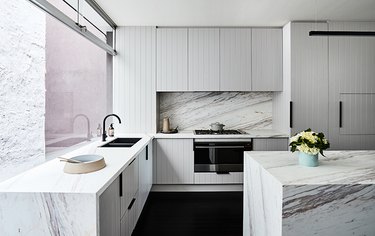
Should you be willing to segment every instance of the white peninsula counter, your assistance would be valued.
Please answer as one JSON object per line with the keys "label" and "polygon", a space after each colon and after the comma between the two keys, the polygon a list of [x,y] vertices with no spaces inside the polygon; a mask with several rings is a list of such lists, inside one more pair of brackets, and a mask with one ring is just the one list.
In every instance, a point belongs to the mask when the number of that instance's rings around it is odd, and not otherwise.
{"label": "white peninsula counter", "polygon": [[326,151],[327,158],[320,156],[320,167],[303,167],[298,165],[298,155],[290,152],[245,152],[244,177],[244,235],[265,236],[295,236],[322,235],[326,236],[363,235],[375,235],[375,151]]}
{"label": "white peninsula counter", "polygon": [[[119,218],[125,214],[119,209],[126,200],[128,193],[124,189],[124,196],[118,193],[122,187],[122,181],[120,186],[120,177],[126,182],[124,170],[142,153],[146,153],[145,149],[152,142],[152,137],[145,135],[122,135],[121,137],[141,138],[132,148],[105,148],[97,147],[106,143],[98,140],[62,156],[66,158],[84,154],[95,154],[102,155],[105,159],[106,167],[95,172],[84,174],[66,174],[63,170],[65,163],[56,158],[0,183],[0,236],[23,235],[41,236],[60,235],[98,235],[105,228],[112,228],[118,232],[121,223]],[[137,193],[138,199],[151,187],[152,177],[147,190],[142,189]],[[100,201],[104,195],[112,200],[101,206]],[[113,211],[116,216],[102,214],[102,212]],[[152,176],[152,164],[150,159],[151,170],[147,174]],[[103,219],[107,225],[100,225]],[[107,142],[114,139],[109,137]],[[107,192],[112,189],[117,191]],[[99,216],[103,216],[101,220]]]}

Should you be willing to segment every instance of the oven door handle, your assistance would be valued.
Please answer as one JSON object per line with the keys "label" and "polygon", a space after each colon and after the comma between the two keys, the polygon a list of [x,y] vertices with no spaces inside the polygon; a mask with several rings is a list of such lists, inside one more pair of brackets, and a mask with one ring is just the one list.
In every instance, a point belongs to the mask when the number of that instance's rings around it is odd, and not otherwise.
{"label": "oven door handle", "polygon": [[219,149],[228,148],[239,149],[243,149],[246,147],[242,146],[195,146],[196,149],[208,149],[206,148],[213,149]]}

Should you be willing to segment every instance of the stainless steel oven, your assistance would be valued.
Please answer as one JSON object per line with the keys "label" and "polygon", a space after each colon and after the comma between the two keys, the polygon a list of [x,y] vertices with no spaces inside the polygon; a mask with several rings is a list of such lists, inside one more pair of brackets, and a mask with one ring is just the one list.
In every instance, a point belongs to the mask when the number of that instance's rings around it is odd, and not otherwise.
{"label": "stainless steel oven", "polygon": [[194,142],[194,172],[215,172],[219,174],[226,174],[230,172],[243,172],[243,167],[244,151],[252,151],[252,144],[251,139],[196,139]]}

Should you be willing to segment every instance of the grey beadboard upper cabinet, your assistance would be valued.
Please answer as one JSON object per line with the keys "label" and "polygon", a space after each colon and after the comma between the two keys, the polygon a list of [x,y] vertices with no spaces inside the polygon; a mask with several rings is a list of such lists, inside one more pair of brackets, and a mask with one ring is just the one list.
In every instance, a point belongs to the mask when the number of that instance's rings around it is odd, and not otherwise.
{"label": "grey beadboard upper cabinet", "polygon": [[113,112],[119,115],[125,125],[119,125],[116,129],[118,133],[143,133],[156,132],[156,110],[157,112],[156,98],[156,27],[150,27],[127,26],[116,28],[116,44],[118,55],[113,58]]}
{"label": "grey beadboard upper cabinet", "polygon": [[157,45],[157,60],[156,58],[157,66],[157,91],[188,91],[188,28],[157,28],[157,39],[156,37]]}
{"label": "grey beadboard upper cabinet", "polygon": [[219,74],[220,70],[219,68],[220,64],[219,51],[219,28],[189,28],[188,36],[188,67],[189,89],[191,91],[220,91],[220,79]]}
{"label": "grey beadboard upper cabinet", "polygon": [[221,28],[220,31],[220,91],[252,91],[251,85],[252,63],[252,48],[251,39],[252,32],[251,28]]}
{"label": "grey beadboard upper cabinet", "polygon": [[315,37],[309,36],[309,31],[314,30],[327,30],[327,23],[317,23],[293,22],[290,26],[290,34],[291,72],[290,76],[291,84],[292,118],[292,135],[308,128],[318,132],[328,133],[328,37]]}
{"label": "grey beadboard upper cabinet", "polygon": [[[251,67],[252,75],[251,74],[252,81],[252,91],[282,91],[282,29],[276,28],[253,28],[252,31],[252,41],[251,39],[252,47]],[[246,50],[248,48],[243,48]]]}

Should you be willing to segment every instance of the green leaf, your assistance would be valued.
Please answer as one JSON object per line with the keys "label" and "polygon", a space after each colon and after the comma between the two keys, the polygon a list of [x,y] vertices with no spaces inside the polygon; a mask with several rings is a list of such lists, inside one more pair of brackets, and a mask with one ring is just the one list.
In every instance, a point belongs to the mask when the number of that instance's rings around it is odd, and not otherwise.
{"label": "green leaf", "polygon": [[323,150],[321,148],[320,153],[321,155],[325,157],[327,157],[323,154]]}

